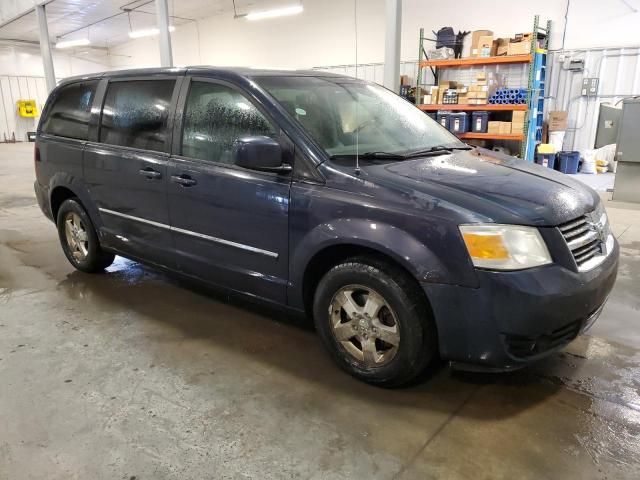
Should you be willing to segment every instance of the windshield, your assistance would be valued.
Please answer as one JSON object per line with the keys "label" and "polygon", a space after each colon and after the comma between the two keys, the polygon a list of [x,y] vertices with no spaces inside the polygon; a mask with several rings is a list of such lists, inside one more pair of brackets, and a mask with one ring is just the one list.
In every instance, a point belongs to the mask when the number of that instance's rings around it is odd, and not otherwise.
{"label": "windshield", "polygon": [[443,146],[458,147],[465,146],[458,139],[409,102],[380,86],[348,78],[336,77],[291,77],[280,76],[256,78],[257,82],[264,88],[301,124],[321,147],[331,156],[361,155],[371,152],[401,155]]}

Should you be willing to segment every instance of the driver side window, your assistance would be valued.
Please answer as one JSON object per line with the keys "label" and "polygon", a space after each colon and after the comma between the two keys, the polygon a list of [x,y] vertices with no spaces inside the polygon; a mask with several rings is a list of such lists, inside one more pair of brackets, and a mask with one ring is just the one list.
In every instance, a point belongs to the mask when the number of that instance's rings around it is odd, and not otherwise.
{"label": "driver side window", "polygon": [[232,154],[234,140],[242,136],[253,135],[276,136],[276,130],[264,116],[246,97],[236,90],[224,85],[205,82],[192,82],[185,107],[181,154],[187,157],[228,164],[233,163]]}

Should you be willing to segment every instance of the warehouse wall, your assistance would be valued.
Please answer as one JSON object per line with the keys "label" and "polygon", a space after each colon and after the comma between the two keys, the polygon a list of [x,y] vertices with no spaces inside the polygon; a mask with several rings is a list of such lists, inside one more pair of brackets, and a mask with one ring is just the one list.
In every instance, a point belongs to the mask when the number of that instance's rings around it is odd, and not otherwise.
{"label": "warehouse wall", "polygon": [[[203,19],[188,25],[178,26],[172,36],[175,65],[203,64],[284,68],[308,68],[318,65],[355,63],[355,36],[353,3],[345,0],[308,0],[304,2],[305,11],[301,15],[251,22],[241,18],[234,19],[232,13]],[[382,61],[384,49],[384,0],[358,0],[358,62]],[[135,65],[156,65],[159,57],[157,39],[139,39],[110,49],[112,67],[120,68]]]}
{"label": "warehouse wall", "polygon": [[[355,23],[353,2],[349,0],[304,0],[304,14],[254,22],[233,18],[232,13],[203,19],[178,27],[172,36],[175,63],[179,65],[200,64],[229,65],[247,65],[262,67],[304,68],[355,63]],[[561,48],[567,3],[562,0],[517,1],[496,3],[481,3],[471,0],[459,0],[455,2],[426,2],[422,0],[403,0],[402,45],[401,58],[406,61],[416,60],[418,32],[421,27],[430,32],[444,26],[468,30],[491,28],[497,36],[508,36],[531,29],[533,16],[540,13],[542,20],[551,19],[553,23],[552,48]],[[571,0],[566,31],[565,48],[584,48],[598,46],[628,46],[638,44],[636,29],[640,22],[640,13],[634,12],[620,0]],[[358,0],[358,63],[384,62],[384,0]],[[112,67],[121,68],[136,65],[157,65],[159,58],[157,39],[149,38],[134,41],[110,49]]]}
{"label": "warehouse wall", "polygon": [[[640,95],[640,47],[631,48],[583,49],[560,52],[553,52],[548,63],[547,110],[565,110],[569,112],[568,127],[564,144],[565,149],[582,151],[593,148],[596,134],[600,104],[614,105],[627,96]],[[581,88],[583,76],[600,78],[598,95],[594,97],[581,97]],[[564,68],[563,58],[579,58],[585,61],[585,72],[573,72]]]}
{"label": "warehouse wall", "polygon": [[[35,99],[40,112],[48,95],[44,79],[42,61],[38,46],[18,46],[0,43],[0,142],[6,138],[11,139],[14,135],[17,141],[25,141],[27,131],[34,131],[38,118],[32,119],[19,117],[17,113],[17,100],[22,99]],[[54,68],[58,79],[70,76],[107,70],[111,67],[105,62],[80,58],[66,53],[54,52]]]}

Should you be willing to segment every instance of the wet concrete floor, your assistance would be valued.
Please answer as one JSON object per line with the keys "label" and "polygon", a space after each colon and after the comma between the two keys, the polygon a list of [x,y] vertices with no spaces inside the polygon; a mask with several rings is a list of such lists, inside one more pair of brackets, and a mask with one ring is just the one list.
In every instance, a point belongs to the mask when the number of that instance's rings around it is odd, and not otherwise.
{"label": "wet concrete floor", "polygon": [[603,314],[592,330],[558,353],[527,370],[499,375],[455,373],[442,364],[425,383],[407,389],[390,391],[368,386],[342,373],[326,356],[308,321],[198,288],[121,258],[105,274],[89,275],[74,271],[60,251],[55,228],[39,211],[32,191],[33,173],[32,144],[0,145],[0,479],[279,479],[286,478],[337,479],[341,478],[412,479],[640,479],[640,206],[608,202],[607,208],[623,250],[619,278]]}

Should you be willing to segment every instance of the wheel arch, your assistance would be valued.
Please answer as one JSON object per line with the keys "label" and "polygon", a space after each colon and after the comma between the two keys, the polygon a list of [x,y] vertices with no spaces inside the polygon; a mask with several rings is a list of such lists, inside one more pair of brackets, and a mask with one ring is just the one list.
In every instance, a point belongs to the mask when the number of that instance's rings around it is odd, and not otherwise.
{"label": "wheel arch", "polygon": [[312,311],[313,295],[320,280],[330,269],[351,258],[360,257],[369,258],[384,263],[405,273],[415,284],[416,288],[420,290],[422,296],[428,308],[431,309],[429,300],[420,285],[414,271],[412,271],[395,256],[371,246],[355,243],[338,243],[322,248],[313,255],[306,266],[302,279],[301,291],[303,308],[308,314]]}
{"label": "wheel arch", "polygon": [[52,215],[55,222],[57,222],[57,217],[60,207],[64,201],[70,198],[78,198],[77,194],[72,190],[66,186],[59,185],[53,188],[50,195],[50,206]]}

